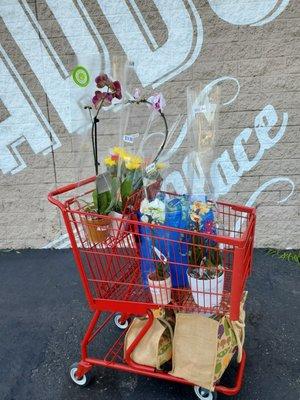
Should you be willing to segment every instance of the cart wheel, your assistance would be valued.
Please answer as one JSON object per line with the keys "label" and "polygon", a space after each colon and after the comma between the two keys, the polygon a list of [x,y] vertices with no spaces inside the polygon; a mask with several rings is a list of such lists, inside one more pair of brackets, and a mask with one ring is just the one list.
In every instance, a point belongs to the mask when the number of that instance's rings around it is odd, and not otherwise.
{"label": "cart wheel", "polygon": [[91,381],[93,377],[91,370],[84,375],[83,375],[81,379],[79,379],[75,376],[76,370],[77,372],[78,363],[73,363],[75,364],[72,364],[69,370],[71,379],[75,383],[79,386],[84,387],[88,386]]}
{"label": "cart wheel", "polygon": [[115,325],[119,328],[124,330],[128,328],[129,323],[127,319],[123,324],[119,322],[121,321],[120,320],[121,314],[116,314],[114,318]]}
{"label": "cart wheel", "polygon": [[201,400],[217,400],[217,394],[216,392],[212,392],[206,389],[202,388],[198,386],[194,386],[194,390],[197,397]]}

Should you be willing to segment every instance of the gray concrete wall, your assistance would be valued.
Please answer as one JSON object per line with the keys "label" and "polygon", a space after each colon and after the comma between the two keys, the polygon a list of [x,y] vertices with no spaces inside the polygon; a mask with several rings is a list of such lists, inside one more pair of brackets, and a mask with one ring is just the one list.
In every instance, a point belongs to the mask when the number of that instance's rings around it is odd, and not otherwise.
{"label": "gray concrete wall", "polygon": [[[148,93],[162,91],[167,101],[166,114],[172,124],[178,113],[186,113],[186,86],[200,84],[204,87],[221,78],[222,103],[232,102],[221,107],[218,132],[218,158],[227,151],[236,171],[226,184],[224,198],[234,202],[258,205],[257,246],[290,247],[299,248],[300,226],[299,207],[300,45],[300,2],[296,0],[243,0],[239,1],[163,0],[148,1],[102,0],[38,0],[32,1],[0,0],[0,248],[42,247],[47,246],[65,247],[68,242],[58,213],[46,200],[47,193],[55,187],[92,173],[91,159],[78,154],[83,147],[83,136],[76,134],[81,126],[86,126],[86,118],[81,110],[87,92],[75,88],[69,74],[75,62],[87,66],[92,74],[96,74],[101,66],[106,67],[113,54],[125,54],[135,63],[136,83]],[[104,151],[113,142],[118,129],[118,122],[109,114],[103,117],[101,146]],[[242,143],[248,158],[236,160],[233,148],[247,127],[252,131]],[[184,176],[177,154],[169,171],[176,170]],[[259,129],[259,122],[269,120],[273,127],[266,131]],[[132,130],[141,126],[138,111],[132,121]],[[93,84],[87,90],[93,92]]]}

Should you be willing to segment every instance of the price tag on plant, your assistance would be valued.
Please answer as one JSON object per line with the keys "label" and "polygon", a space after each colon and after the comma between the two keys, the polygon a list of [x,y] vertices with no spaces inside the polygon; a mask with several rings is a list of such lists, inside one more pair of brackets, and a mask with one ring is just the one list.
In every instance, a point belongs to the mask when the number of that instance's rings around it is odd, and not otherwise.
{"label": "price tag on plant", "polygon": [[123,141],[126,143],[130,143],[131,145],[138,136],[139,138],[139,133],[135,133],[137,134],[125,135],[123,137]]}
{"label": "price tag on plant", "polygon": [[152,163],[148,165],[145,169],[146,173],[148,174],[156,170],[156,164],[154,163]]}
{"label": "price tag on plant", "polygon": [[133,135],[125,135],[123,136],[123,140],[125,143],[129,143],[132,144],[134,142],[134,138]]}

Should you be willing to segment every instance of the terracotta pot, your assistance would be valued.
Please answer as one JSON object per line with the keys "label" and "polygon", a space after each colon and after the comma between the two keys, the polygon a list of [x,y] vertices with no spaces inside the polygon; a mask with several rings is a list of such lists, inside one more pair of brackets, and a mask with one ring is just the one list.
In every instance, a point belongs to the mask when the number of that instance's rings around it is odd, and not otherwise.
{"label": "terracotta pot", "polygon": [[100,243],[105,241],[109,235],[110,232],[111,222],[109,219],[99,218],[100,219],[97,218],[93,219],[88,219],[84,221],[84,224],[86,228],[86,233],[90,241],[94,243],[95,244]]}
{"label": "terracotta pot", "polygon": [[201,307],[207,308],[211,308],[218,307],[222,299],[224,283],[224,273],[217,277],[210,279],[205,280],[198,278],[193,277],[187,272],[189,282],[192,293],[193,298],[195,303]]}
{"label": "terracotta pot", "polygon": [[148,277],[148,283],[152,298],[154,304],[169,304],[171,301],[171,279],[170,275],[167,279],[163,280],[155,280],[151,279],[151,274],[149,274]]}

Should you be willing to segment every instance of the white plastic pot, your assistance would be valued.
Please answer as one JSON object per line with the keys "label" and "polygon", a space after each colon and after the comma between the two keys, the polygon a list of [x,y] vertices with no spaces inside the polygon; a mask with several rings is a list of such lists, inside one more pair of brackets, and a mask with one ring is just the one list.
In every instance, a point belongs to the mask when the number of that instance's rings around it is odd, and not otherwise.
{"label": "white plastic pot", "polygon": [[153,302],[153,303],[162,305],[169,304],[171,301],[171,279],[170,275],[167,279],[163,280],[154,280],[150,279],[150,275],[148,275],[148,283],[152,298]]}
{"label": "white plastic pot", "polygon": [[193,298],[195,303],[201,307],[206,308],[211,308],[218,307],[222,299],[224,283],[224,273],[218,277],[212,279],[204,280],[199,278],[195,278],[191,276],[187,272],[189,284],[191,289]]}

